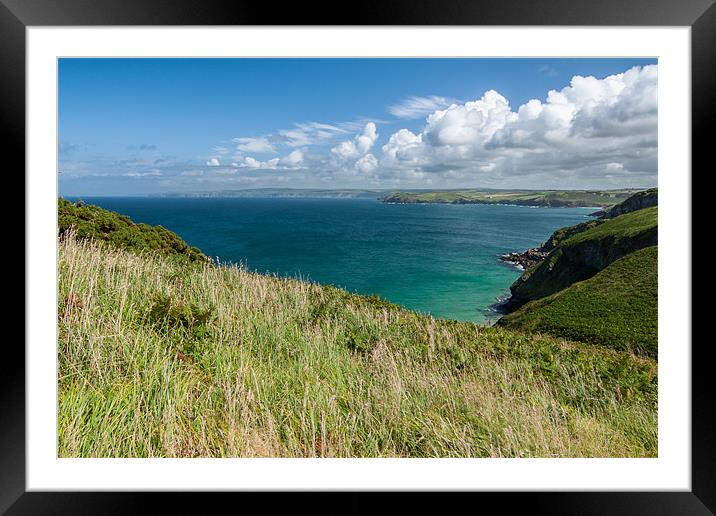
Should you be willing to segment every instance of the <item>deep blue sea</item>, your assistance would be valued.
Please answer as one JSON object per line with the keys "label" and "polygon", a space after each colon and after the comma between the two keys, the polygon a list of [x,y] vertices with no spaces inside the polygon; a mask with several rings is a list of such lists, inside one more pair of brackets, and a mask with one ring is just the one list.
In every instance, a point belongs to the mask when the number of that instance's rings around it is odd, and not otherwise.
{"label": "deep blue sea", "polygon": [[489,307],[509,292],[509,286],[520,274],[519,270],[498,260],[500,254],[535,246],[547,239],[555,229],[585,221],[594,208],[534,208],[514,206],[490,205],[388,204],[369,198],[95,198],[83,197],[84,201],[127,215],[137,222],[163,226],[179,234],[187,243],[224,262],[243,263],[248,269],[335,285],[357,293],[378,295],[407,308],[439,317],[488,323],[499,317]]}

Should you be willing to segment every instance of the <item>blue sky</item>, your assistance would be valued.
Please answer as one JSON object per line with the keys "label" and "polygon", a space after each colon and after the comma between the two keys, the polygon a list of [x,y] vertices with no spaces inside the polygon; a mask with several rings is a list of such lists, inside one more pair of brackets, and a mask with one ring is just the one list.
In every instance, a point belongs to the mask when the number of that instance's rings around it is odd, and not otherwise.
{"label": "blue sky", "polygon": [[134,195],[265,187],[376,188],[500,187],[516,188],[652,186],[656,181],[656,59],[435,59],[60,59],[59,64],[59,163],[61,195]]}

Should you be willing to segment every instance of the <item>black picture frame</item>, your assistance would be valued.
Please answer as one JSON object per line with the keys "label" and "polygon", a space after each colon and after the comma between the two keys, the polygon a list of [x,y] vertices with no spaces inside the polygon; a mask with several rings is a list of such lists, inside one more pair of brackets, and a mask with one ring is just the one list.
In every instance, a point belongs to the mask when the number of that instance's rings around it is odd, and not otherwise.
{"label": "black picture frame", "polygon": [[[550,0],[451,1],[369,0],[351,6],[287,3],[279,8],[267,2],[208,0],[0,0],[0,123],[8,173],[19,174],[25,167],[25,29],[30,26],[145,25],[462,25],[691,26],[692,120],[692,167],[697,176],[714,167],[706,152],[712,145],[707,133],[714,118],[716,88],[716,5],[713,0]],[[464,495],[453,495],[449,500],[476,503],[492,502],[513,510],[520,506],[534,514],[716,514],[716,432],[710,362],[707,356],[713,337],[682,344],[692,346],[692,488],[691,492],[471,493],[469,502]],[[177,508],[186,513],[193,503],[201,503],[202,513],[210,512],[212,505],[227,502],[227,495],[202,495],[198,501],[182,493],[77,493],[25,492],[25,355],[14,339],[6,338],[2,368],[0,396],[0,513],[15,514],[120,514],[151,510],[150,501],[160,501],[164,513]],[[322,494],[319,509],[339,502],[343,513],[372,511],[376,506],[376,493],[352,493],[335,503]],[[308,495],[295,493],[290,499],[273,493],[257,501],[273,513],[279,503],[299,505]],[[403,496],[403,512],[424,504],[421,492]],[[23,180],[12,194],[16,199],[24,189]],[[692,300],[693,313],[706,310]],[[242,493],[243,498],[255,498],[261,494]]]}

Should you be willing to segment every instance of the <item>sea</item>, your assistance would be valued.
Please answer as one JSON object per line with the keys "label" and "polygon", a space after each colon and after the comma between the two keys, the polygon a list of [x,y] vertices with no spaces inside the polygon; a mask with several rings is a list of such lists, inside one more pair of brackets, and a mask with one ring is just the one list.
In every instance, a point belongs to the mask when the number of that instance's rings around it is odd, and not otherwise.
{"label": "sea", "polygon": [[406,308],[440,318],[491,324],[500,317],[494,305],[509,295],[509,285],[522,274],[518,268],[498,259],[502,254],[534,247],[545,241],[555,229],[586,221],[595,208],[539,208],[507,205],[389,204],[374,198],[266,198],[82,197],[83,201],[129,216],[136,222],[163,226],[177,233],[188,243],[221,262],[239,264],[253,271],[333,285],[359,294],[375,294]]}

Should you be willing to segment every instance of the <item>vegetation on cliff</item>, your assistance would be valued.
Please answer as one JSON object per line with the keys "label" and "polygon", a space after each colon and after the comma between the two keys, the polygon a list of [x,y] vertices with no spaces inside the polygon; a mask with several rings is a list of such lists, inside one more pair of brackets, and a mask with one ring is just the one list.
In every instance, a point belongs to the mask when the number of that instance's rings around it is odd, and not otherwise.
{"label": "vegetation on cliff", "polygon": [[58,220],[59,234],[63,235],[73,227],[76,238],[83,239],[89,238],[106,242],[119,248],[135,252],[155,252],[165,256],[169,256],[194,262],[210,260],[198,249],[190,246],[173,232],[161,226],[155,226],[134,223],[129,217],[80,201],[76,203],[72,203],[64,199],[58,199]]}
{"label": "vegetation on cliff", "polygon": [[658,255],[657,246],[650,246],[631,253],[615,261],[589,279],[574,284],[552,295],[527,303],[516,311],[501,318],[497,323],[504,327],[543,332],[582,342],[588,342],[625,350],[656,358],[658,335],[657,329],[658,313]]}
{"label": "vegetation on cliff", "polygon": [[529,301],[545,297],[560,291],[576,282],[590,278],[613,262],[626,255],[640,249],[657,244],[658,223],[658,207],[651,207],[626,214],[600,223],[591,221],[582,226],[581,231],[562,230],[563,234],[556,237],[557,243],[544,260],[521,276],[511,287],[511,297],[506,306],[509,312]]}
{"label": "vegetation on cliff", "polygon": [[[601,218],[558,230],[540,247],[529,251],[535,256],[546,255],[543,259],[526,271],[511,287],[512,297],[501,307],[506,314],[496,323],[501,327],[538,332],[627,351],[656,359],[658,352],[658,222],[658,189],[650,189],[636,194],[615,206],[598,214]],[[526,253],[511,253],[520,261]]]}
{"label": "vegetation on cliff", "polygon": [[658,188],[653,188],[635,194],[618,204],[595,213],[592,215],[605,219],[610,219],[628,213],[642,209],[658,205]]}

